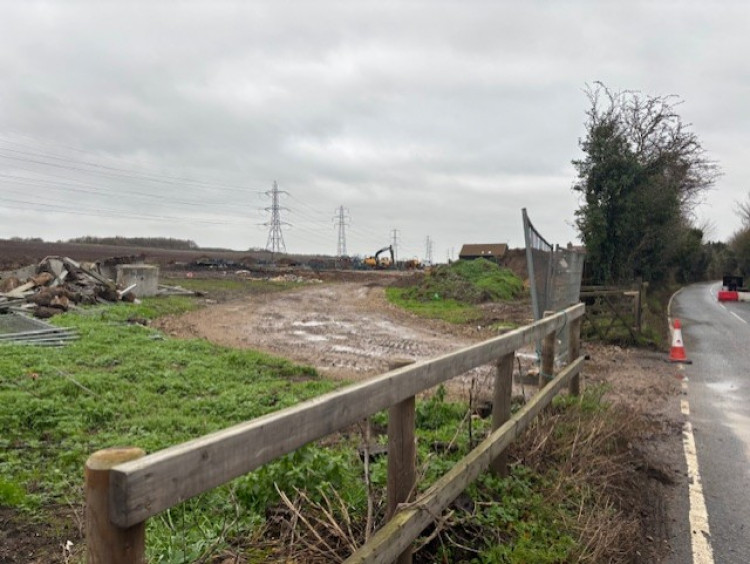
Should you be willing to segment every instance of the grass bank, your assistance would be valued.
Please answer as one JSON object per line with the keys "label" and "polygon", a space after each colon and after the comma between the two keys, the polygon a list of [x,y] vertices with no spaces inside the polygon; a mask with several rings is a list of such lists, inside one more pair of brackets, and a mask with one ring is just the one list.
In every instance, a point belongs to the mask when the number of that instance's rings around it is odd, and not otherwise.
{"label": "grass bank", "polygon": [[390,287],[386,289],[386,296],[390,302],[422,317],[438,319],[458,324],[473,322],[483,317],[479,304],[490,302],[513,300],[525,294],[522,280],[509,270],[500,267],[494,262],[484,259],[470,260],[462,260],[446,265],[440,265],[419,279],[416,284],[408,287]]}

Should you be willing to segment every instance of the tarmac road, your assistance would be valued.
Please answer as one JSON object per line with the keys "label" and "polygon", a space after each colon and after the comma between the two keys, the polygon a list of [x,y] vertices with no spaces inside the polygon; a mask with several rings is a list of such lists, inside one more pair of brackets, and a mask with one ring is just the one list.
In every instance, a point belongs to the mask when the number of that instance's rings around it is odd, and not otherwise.
{"label": "tarmac road", "polygon": [[[676,295],[672,304],[671,315],[682,322],[683,340],[688,358],[694,363],[683,366],[687,384],[688,420],[692,426],[710,533],[706,535],[696,523],[694,514],[689,530],[687,506],[684,502],[682,530],[673,540],[674,563],[709,563],[750,564],[750,303],[732,302],[720,304],[716,296],[720,282],[689,286]],[[696,534],[708,539],[714,557],[696,550]],[[691,515],[700,504],[690,497]]]}

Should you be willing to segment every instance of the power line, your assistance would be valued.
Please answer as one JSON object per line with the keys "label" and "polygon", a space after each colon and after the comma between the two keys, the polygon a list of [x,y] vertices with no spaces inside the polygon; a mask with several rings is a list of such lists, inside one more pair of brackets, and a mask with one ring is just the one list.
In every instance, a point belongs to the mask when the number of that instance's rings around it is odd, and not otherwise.
{"label": "power line", "polygon": [[182,217],[159,215],[154,215],[103,208],[91,208],[79,206],[73,207],[52,203],[13,199],[2,196],[0,201],[4,203],[4,207],[26,211],[49,211],[74,215],[97,217],[115,217],[150,220],[162,222],[167,221],[175,221],[207,224],[211,225],[244,224],[244,222],[227,221],[225,218],[213,220],[193,217]]}
{"label": "power line", "polygon": [[[110,173],[105,176],[112,176],[112,173],[122,173],[113,176],[160,182],[179,185],[190,184],[212,189],[219,189],[236,191],[243,190],[243,186],[218,181],[197,179],[183,176],[171,175],[147,171],[142,172],[134,168],[127,168],[111,166],[48,152],[38,152],[34,150],[28,150],[24,151],[0,146],[0,151],[31,157],[61,161],[66,164],[73,163],[85,168],[79,168],[59,165],[48,161],[41,161],[9,155],[1,155],[6,159],[80,171],[95,174],[99,171],[89,169],[99,169]],[[0,134],[0,143],[28,148],[26,145],[5,139]],[[96,155],[95,153],[70,147],[74,150],[86,154]],[[125,162],[128,166],[137,167],[143,165]],[[107,157],[113,160],[122,160],[115,157]]]}
{"label": "power line", "polygon": [[[110,194],[103,193],[99,186],[70,180],[66,177],[49,177],[51,178],[27,177],[0,173],[0,183],[10,185],[25,185],[39,187],[43,187],[48,190],[66,193],[71,192],[90,195],[96,198],[106,197]],[[170,204],[172,207],[176,204],[181,205],[204,208],[208,206],[215,207],[227,206],[226,202],[191,201],[176,199],[158,194],[141,192],[118,188],[116,193],[125,196]]]}

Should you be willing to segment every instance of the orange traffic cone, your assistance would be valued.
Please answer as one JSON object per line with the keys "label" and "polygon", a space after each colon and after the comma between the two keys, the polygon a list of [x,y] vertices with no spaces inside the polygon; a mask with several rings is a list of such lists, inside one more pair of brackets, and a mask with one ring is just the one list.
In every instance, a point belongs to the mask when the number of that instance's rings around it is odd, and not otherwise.
{"label": "orange traffic cone", "polygon": [[673,325],[673,333],[672,344],[669,357],[669,362],[691,363],[687,358],[685,349],[682,338],[680,319],[675,319]]}

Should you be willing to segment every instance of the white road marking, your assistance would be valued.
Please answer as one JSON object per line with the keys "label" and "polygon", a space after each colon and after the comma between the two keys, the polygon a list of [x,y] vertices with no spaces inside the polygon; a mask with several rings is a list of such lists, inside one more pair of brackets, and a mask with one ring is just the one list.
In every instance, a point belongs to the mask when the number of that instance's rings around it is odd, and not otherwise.
{"label": "white road marking", "polygon": [[[689,523],[691,532],[692,560],[693,564],[714,564],[713,552],[710,543],[710,533],[707,510],[702,485],[702,481],[699,471],[696,446],[693,431],[692,424],[686,420],[683,429],[683,444],[689,479],[688,487],[689,491]],[[670,329],[672,328],[671,308],[672,302],[679,291],[671,296],[668,305],[667,312]],[[681,403],[681,411],[687,417],[690,412],[689,401],[685,398]],[[686,395],[688,390],[687,380],[685,377],[682,382],[682,390]],[[713,299],[712,286],[709,290],[709,296]],[[684,370],[684,365],[679,365],[680,371]],[[728,310],[724,305],[716,301],[722,307]]]}
{"label": "white road marking", "polygon": [[[689,514],[689,521],[691,533],[691,541],[693,557],[693,564],[714,564],[713,552],[710,542],[710,533],[707,510],[702,485],[702,480],[699,471],[696,446],[691,421],[685,421],[683,429],[683,443],[688,472],[689,501],[690,505]],[[681,411],[687,417],[690,412],[688,400],[684,399],[681,403]],[[687,384],[683,382],[682,387],[683,391],[687,391]]]}
{"label": "white road marking", "polygon": [[742,322],[746,324],[748,323],[747,321],[732,311],[729,313]]}
{"label": "white road marking", "polygon": [[668,302],[667,309],[668,320],[669,322],[670,328],[672,324],[671,313],[671,309],[672,303],[674,299],[678,294],[682,292],[684,288],[681,288],[671,296]]}
{"label": "white road marking", "polygon": [[[707,292],[709,296],[709,298],[713,300],[715,296],[718,296],[718,293],[713,290],[721,285],[717,284],[716,285],[708,287]],[[719,302],[716,302],[722,305],[724,305]]]}

